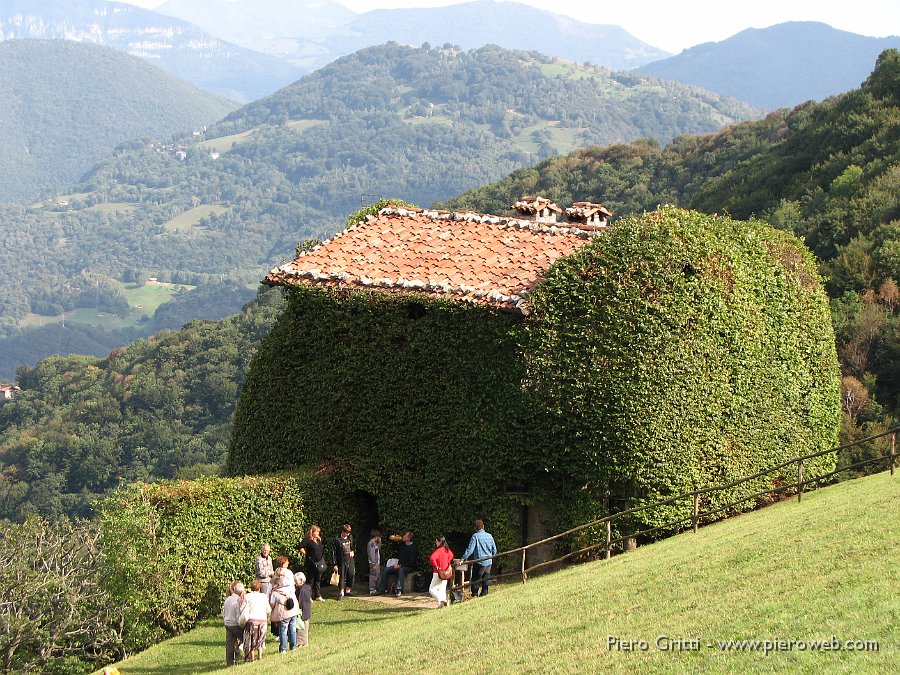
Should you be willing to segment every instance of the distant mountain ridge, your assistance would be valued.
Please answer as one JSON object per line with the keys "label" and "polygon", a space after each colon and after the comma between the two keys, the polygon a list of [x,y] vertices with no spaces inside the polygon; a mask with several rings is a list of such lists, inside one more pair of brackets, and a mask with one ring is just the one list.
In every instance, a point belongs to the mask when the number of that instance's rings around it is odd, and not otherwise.
{"label": "distant mountain ridge", "polygon": [[184,21],[127,4],[102,0],[4,0],[0,7],[0,40],[29,38],[42,39],[64,39],[103,45],[143,58],[195,85],[224,97],[240,102],[258,99],[297,79],[303,73],[297,67],[267,54],[258,53],[223,41]]}
{"label": "distant mountain ridge", "polygon": [[137,58],[106,47],[59,40],[13,40],[0,43],[0,202],[32,200],[44,193],[62,190],[74,183],[98,161],[120,144],[137,138],[162,137],[199,130],[225,116],[234,105]]}
{"label": "distant mountain ridge", "polygon": [[884,49],[900,47],[900,37],[874,38],[838,30],[820,22],[786,22],[762,29],[750,28],[720,42],[705,43],[686,50],[675,56],[643,65],[637,69],[643,73],[698,86],[725,94],[766,109],[794,106],[808,100],[818,100],[859,87],[871,71],[872,64]]}
{"label": "distant mountain ridge", "polygon": [[313,70],[361,48],[394,41],[415,47],[427,42],[435,46],[450,44],[469,50],[493,43],[505,49],[534,51],[578,62],[587,62],[617,70],[634,68],[642,64],[665,57],[667,53],[637,39],[618,26],[587,23],[519,3],[482,0],[431,8],[379,9],[355,15],[342,5],[331,0],[233,0],[169,0],[156,10],[182,18],[235,43],[287,59],[307,70]]}
{"label": "distant mountain ridge", "polygon": [[641,75],[573,64],[530,52],[510,51],[494,46],[468,51],[404,47],[395,43],[360,50],[259,101],[246,105],[195,137],[188,133],[177,139],[141,139],[124,144],[104,158],[69,193],[31,208],[0,208],[0,328],[5,320],[9,333],[20,330],[38,298],[45,306],[56,301],[30,283],[35,268],[59,280],[57,287],[84,271],[123,281],[157,277],[161,280],[252,276],[257,279],[281,258],[293,257],[298,240],[329,237],[354,210],[383,196],[400,197],[424,206],[497,178],[543,158],[590,144],[655,137],[664,141],[681,134],[710,132],[730,122],[758,116],[758,110],[727,97]]}

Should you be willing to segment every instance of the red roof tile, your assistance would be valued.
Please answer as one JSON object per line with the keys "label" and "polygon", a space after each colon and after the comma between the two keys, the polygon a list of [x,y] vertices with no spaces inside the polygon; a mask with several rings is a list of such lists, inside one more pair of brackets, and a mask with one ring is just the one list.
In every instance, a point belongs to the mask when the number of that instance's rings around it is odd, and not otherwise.
{"label": "red roof tile", "polygon": [[548,266],[558,258],[573,252],[585,243],[594,230],[590,227],[550,226],[520,219],[479,214],[393,208],[388,207],[367,221],[345,231],[292,261],[272,270],[262,283],[269,285],[313,284],[452,297],[456,299],[525,312],[526,297]]}

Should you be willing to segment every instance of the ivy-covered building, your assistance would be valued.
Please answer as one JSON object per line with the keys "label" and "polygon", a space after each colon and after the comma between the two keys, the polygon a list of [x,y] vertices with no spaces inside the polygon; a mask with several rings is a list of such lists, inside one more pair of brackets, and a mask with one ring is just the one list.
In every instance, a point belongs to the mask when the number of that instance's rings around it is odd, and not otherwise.
{"label": "ivy-covered building", "polygon": [[504,545],[514,545],[615,509],[742,476],[801,452],[828,447],[836,438],[838,419],[838,373],[827,303],[811,256],[796,238],[765,226],[668,208],[607,227],[609,211],[585,201],[566,209],[567,222],[553,222],[564,211],[547,200],[528,198],[516,203],[517,215],[507,216],[388,207],[274,270],[263,282],[287,288],[286,310],[255,356],[236,413],[228,467],[231,474],[260,473],[304,465],[329,473],[362,508],[358,532],[377,522],[389,530],[415,529],[427,544],[438,533],[461,545],[474,517],[483,517]]}

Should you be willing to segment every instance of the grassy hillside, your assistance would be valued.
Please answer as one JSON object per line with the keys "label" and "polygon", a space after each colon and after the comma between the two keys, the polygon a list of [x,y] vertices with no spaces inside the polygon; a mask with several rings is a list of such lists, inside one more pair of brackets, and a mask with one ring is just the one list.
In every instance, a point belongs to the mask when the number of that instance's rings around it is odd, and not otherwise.
{"label": "grassy hillside", "polygon": [[[403,611],[373,602],[357,601],[315,603],[309,648],[282,657],[271,640],[264,661],[241,669],[248,673],[299,672],[313,664],[317,672],[425,672],[680,672],[713,673],[825,672],[834,673],[888,672],[900,657],[898,637],[900,528],[896,515],[900,478],[883,473],[809,493],[800,504],[793,500],[650,545],[608,561],[589,563],[519,584],[496,587],[489,597],[439,611]],[[123,673],[218,672],[215,665],[224,663],[223,631],[217,622],[208,622],[191,633],[160,644],[118,665]],[[878,641],[879,651],[776,651],[719,649],[718,640],[839,640]],[[696,651],[663,651],[654,646],[658,637],[700,641]],[[647,650],[623,651],[609,647],[610,638],[648,642]]]}
{"label": "grassy hillside", "polygon": [[0,42],[0,166],[0,202],[31,200],[43,193],[56,191],[77,181],[93,164],[120,144],[133,138],[166,136],[198,129],[219,119],[236,107],[227,101],[195,87],[137,58],[103,47],[60,40],[10,40]]}

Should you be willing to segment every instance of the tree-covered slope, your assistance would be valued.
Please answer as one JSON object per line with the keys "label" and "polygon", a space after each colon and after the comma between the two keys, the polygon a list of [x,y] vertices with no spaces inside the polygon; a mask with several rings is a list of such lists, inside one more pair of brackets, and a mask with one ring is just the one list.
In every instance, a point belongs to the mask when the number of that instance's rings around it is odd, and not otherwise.
{"label": "tree-covered slope", "polygon": [[818,100],[856,88],[866,78],[876,57],[885,49],[900,47],[900,36],[877,38],[859,35],[836,29],[822,23],[793,21],[760,29],[749,28],[723,41],[700,44],[668,58],[643,65],[638,71],[666,79],[697,85],[709,90],[723,93],[766,109],[794,106],[808,100]]}
{"label": "tree-covered slope", "polygon": [[[10,310],[0,313],[0,323],[19,323],[33,297],[32,269],[64,278],[85,270],[119,279],[137,269],[162,279],[199,275],[259,274],[280,258],[291,256],[298,239],[329,236],[362,201],[398,195],[423,206],[498,178],[537,159],[584,145],[710,131],[755,113],[750,107],[728,98],[636,75],[556,62],[541,55],[488,48],[466,53],[451,49],[418,49],[393,45],[370,48],[343,59],[269,97],[242,108],[201,136],[132,140],[101,160],[70,194],[41,203],[41,209],[7,208],[0,215],[8,226],[0,232],[0,302]],[[2,299],[12,285],[18,288],[15,299]]]}
{"label": "tree-covered slope", "polygon": [[216,474],[224,462],[232,413],[249,359],[263,336],[267,334],[281,305],[278,292],[264,292],[237,315],[216,321],[193,321],[179,331],[166,331],[112,351],[104,358],[84,356],[52,357],[42,360],[35,368],[19,371],[23,393],[0,407],[0,518],[21,519],[34,512],[53,519],[66,515],[87,514],[94,499],[121,484],[141,480]]}
{"label": "tree-covered slope", "polygon": [[201,128],[218,120],[234,108],[233,104],[201,90],[137,58],[103,47],[59,40],[11,40],[0,42],[0,166],[0,202],[32,200],[43,193],[53,193],[73,184],[99,160],[121,143],[136,138],[164,137]]}

